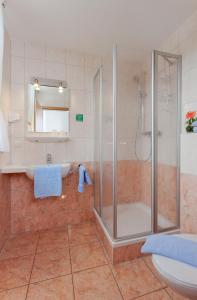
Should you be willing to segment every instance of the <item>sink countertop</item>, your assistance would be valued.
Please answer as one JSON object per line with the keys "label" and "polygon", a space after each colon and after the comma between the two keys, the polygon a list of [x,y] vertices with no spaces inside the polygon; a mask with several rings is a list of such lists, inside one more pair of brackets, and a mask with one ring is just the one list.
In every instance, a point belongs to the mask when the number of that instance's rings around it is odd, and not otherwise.
{"label": "sink countertop", "polygon": [[[7,165],[0,168],[0,173],[5,174],[23,173],[26,173],[28,168],[34,167],[36,165]],[[64,163],[60,163],[60,165],[63,165],[68,163],[66,162]],[[41,164],[37,164],[40,166],[41,166]]]}
{"label": "sink countertop", "polygon": [[6,174],[17,173],[25,173],[27,168],[27,166],[21,165],[8,165],[0,168],[0,173]]}

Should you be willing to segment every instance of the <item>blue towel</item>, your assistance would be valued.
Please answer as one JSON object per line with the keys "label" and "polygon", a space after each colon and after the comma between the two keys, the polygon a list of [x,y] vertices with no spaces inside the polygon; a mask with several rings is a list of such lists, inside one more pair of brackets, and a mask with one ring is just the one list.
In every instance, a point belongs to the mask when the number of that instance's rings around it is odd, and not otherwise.
{"label": "blue towel", "polygon": [[79,177],[78,192],[82,193],[84,190],[84,184],[90,185],[91,184],[92,184],[90,177],[86,169],[83,165],[80,165],[79,168]]}
{"label": "blue towel", "polygon": [[197,133],[197,127],[193,127],[193,132],[196,133]]}
{"label": "blue towel", "polygon": [[197,121],[194,121],[192,124],[193,127],[197,127]]}
{"label": "blue towel", "polygon": [[156,254],[174,259],[181,262],[188,264],[192,266],[197,267],[197,242],[191,240],[176,236],[170,235],[154,235],[152,236],[147,238],[147,239],[141,250],[142,253],[149,253]]}
{"label": "blue towel", "polygon": [[62,192],[62,181],[61,170],[61,166],[57,165],[52,165],[54,166],[46,166],[38,167],[35,169],[34,178],[34,192],[35,198],[45,198],[51,196],[60,196]]}

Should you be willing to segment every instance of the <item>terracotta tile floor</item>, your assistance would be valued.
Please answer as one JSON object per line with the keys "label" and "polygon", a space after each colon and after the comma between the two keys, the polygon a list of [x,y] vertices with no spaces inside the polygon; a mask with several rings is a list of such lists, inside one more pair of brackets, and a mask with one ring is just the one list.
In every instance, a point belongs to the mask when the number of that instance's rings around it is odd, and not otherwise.
{"label": "terracotta tile floor", "polygon": [[149,300],[170,300],[168,299],[180,300],[184,299],[171,291],[163,282],[159,280],[148,257],[122,263],[112,266],[107,258],[101,242],[99,240],[95,225],[86,223],[52,230],[41,231],[36,233],[28,233],[14,237],[7,241],[0,253],[0,300],[109,300],[130,300],[134,299]]}

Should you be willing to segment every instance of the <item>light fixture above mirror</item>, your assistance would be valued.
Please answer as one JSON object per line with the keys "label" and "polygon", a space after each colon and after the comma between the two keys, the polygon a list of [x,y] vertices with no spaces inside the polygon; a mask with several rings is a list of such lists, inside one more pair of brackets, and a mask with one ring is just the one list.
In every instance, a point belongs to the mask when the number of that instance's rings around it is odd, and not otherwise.
{"label": "light fixture above mirror", "polygon": [[62,84],[62,82],[60,82],[59,85],[58,89],[59,93],[63,93],[64,88]]}
{"label": "light fixture above mirror", "polygon": [[35,90],[40,90],[40,86],[57,87],[58,91],[61,93],[63,92],[66,87],[67,89],[67,82],[65,81],[49,79],[45,79],[37,77],[38,78],[33,77],[31,80],[31,84],[34,86]]}
{"label": "light fixture above mirror", "polygon": [[39,91],[40,89],[40,87],[38,79],[34,79],[34,83],[33,84],[36,91]]}

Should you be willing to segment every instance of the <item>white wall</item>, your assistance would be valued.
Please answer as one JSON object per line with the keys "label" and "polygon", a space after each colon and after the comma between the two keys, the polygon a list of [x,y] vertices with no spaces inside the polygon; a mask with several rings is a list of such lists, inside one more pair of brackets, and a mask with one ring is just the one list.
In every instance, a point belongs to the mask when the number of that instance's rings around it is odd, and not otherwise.
{"label": "white wall", "polygon": [[[96,69],[100,62],[99,58],[93,56],[66,50],[51,49],[44,46],[33,45],[30,43],[26,43],[16,40],[12,40],[12,58],[11,105],[12,109],[21,113],[22,121],[12,125],[11,136],[12,151],[11,160],[12,164],[23,163],[28,164],[45,162],[46,153],[50,152],[53,154],[55,161],[75,160],[80,161],[93,160],[93,114],[92,91],[91,80]],[[66,80],[71,90],[71,141],[60,144],[37,144],[28,142],[24,138],[24,112],[25,94],[26,86],[31,76],[38,76],[42,77]],[[160,48],[160,50],[175,53],[182,54],[183,61],[182,114],[181,158],[181,171],[185,173],[197,174],[197,169],[195,163],[197,159],[196,153],[197,143],[197,134],[186,134],[184,127],[184,115],[187,110],[197,109],[197,86],[196,82],[197,74],[197,11],[175,32],[169,38]],[[130,115],[121,123],[121,113],[119,123],[122,125],[121,144],[119,148],[120,159],[128,158],[128,153],[131,153],[134,147],[133,142],[130,138],[130,132],[129,128],[135,126],[131,123],[136,120],[133,112],[133,116],[129,120]],[[85,119],[84,123],[75,123],[75,113],[85,113]],[[147,96],[146,129],[149,129],[150,119],[149,101]],[[148,137],[144,142],[144,150],[150,147]],[[149,70],[150,64],[150,60],[148,57],[146,69]],[[132,96],[136,98],[136,90]],[[121,107],[126,110],[126,105]]]}
{"label": "white wall", "polygon": [[185,128],[185,112],[192,110],[197,110],[197,10],[180,28],[170,36],[168,40],[162,45],[161,50],[177,53],[182,55],[182,123],[181,146],[181,172],[190,174],[197,175],[197,157],[196,153],[197,145],[197,134],[192,134],[186,133]]}
{"label": "white wall", "polygon": [[[22,164],[45,163],[47,153],[51,153],[53,157],[54,162],[75,161],[93,161],[93,108],[92,97],[93,93],[92,86],[92,79],[95,72],[100,63],[100,58],[86,54],[73,52],[73,51],[48,48],[47,46],[32,44],[28,42],[24,42],[17,40],[12,40],[11,47],[12,66],[11,79],[11,104],[12,110],[20,113],[21,117],[20,121],[11,125],[11,164]],[[67,81],[71,96],[70,103],[70,134],[71,138],[68,142],[51,144],[39,143],[33,143],[28,141],[24,138],[25,134],[24,127],[24,120],[27,85],[33,75],[44,78],[63,80]],[[75,121],[75,113],[84,113],[84,123]]]}

